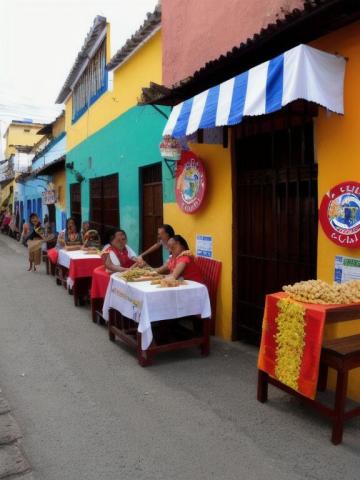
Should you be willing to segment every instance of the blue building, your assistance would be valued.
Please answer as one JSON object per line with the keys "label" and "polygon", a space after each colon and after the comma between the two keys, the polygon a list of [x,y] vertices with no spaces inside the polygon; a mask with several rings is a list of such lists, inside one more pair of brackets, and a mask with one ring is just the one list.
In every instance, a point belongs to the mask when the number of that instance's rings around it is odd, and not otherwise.
{"label": "blue building", "polygon": [[47,125],[37,133],[41,136],[39,142],[35,145],[32,153],[33,157],[29,171],[23,173],[16,178],[16,184],[14,200],[15,213],[18,213],[21,225],[23,221],[28,222],[30,214],[35,211],[42,221],[47,214],[56,231],[60,231],[64,227],[66,220],[65,189],[66,182],[65,175],[66,136],[63,128],[64,124],[64,116],[63,114],[51,124]]}

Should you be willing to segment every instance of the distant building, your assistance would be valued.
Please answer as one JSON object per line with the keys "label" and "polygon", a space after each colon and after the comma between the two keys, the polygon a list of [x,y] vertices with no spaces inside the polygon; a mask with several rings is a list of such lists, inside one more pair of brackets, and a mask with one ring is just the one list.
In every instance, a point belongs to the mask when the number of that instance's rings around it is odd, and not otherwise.
{"label": "distant building", "polygon": [[15,212],[19,212],[20,222],[29,220],[29,217],[32,212],[36,212],[42,221],[47,214],[55,230],[58,231],[64,228],[66,216],[66,207],[65,186],[66,182],[65,173],[65,156],[66,150],[65,119],[64,112],[53,122],[44,126],[37,130],[36,142],[32,148],[31,152],[32,156],[31,164],[29,169],[16,177],[16,184],[14,200],[14,206]]}
{"label": "distant building", "polygon": [[[87,220],[99,231],[104,243],[110,229],[121,226],[127,231],[129,244],[137,251],[156,241],[158,225],[162,223],[163,196],[167,194],[163,184],[163,177],[167,175],[166,166],[163,170],[159,149],[159,141],[168,113],[168,109],[157,110],[153,106],[141,107],[137,105],[142,86],[153,79],[160,83],[162,79],[162,52],[161,11],[158,6],[146,19],[138,30],[112,58],[110,52],[110,26],[103,17],[97,17],[57,99],[61,103],[65,103],[67,146],[66,162],[67,188],[67,212],[79,222]],[[144,208],[145,196],[148,204],[155,202],[151,210]]]}

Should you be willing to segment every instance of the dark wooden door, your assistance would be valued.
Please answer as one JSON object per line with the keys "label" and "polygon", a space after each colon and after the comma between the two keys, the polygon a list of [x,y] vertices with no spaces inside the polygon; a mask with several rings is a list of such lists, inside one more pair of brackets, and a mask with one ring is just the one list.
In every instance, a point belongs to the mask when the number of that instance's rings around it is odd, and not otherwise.
{"label": "dark wooden door", "polygon": [[47,207],[48,209],[49,223],[53,230],[54,233],[56,229],[56,211],[55,204],[48,204]]}
{"label": "dark wooden door", "polygon": [[[141,212],[142,217],[141,221],[142,229],[142,251],[144,251],[154,244],[157,240],[157,232],[158,228],[163,222],[163,204],[162,181],[162,175],[161,164],[156,164],[141,169],[140,173],[141,195],[142,199]],[[163,263],[162,249],[159,250],[146,257],[146,261],[153,266],[159,266]]]}
{"label": "dark wooden door", "polygon": [[70,184],[70,209],[71,215],[75,220],[78,231],[81,227],[81,217],[82,219],[81,212],[81,184],[79,183],[72,183],[74,184]]}
{"label": "dark wooden door", "polygon": [[118,174],[95,178],[90,180],[90,218],[91,228],[95,229],[99,232],[103,245],[108,241],[108,235],[111,230],[119,227],[119,199],[118,178]]}
{"label": "dark wooden door", "polygon": [[316,277],[317,237],[317,166],[314,161],[313,134],[313,123],[309,121],[299,125],[262,132],[256,129],[251,136],[241,131],[235,143],[236,167],[237,173],[235,186],[237,202],[235,251],[234,262],[235,275],[234,304],[234,335],[236,339],[243,339],[256,343],[260,340],[265,294],[281,290],[283,285]]}

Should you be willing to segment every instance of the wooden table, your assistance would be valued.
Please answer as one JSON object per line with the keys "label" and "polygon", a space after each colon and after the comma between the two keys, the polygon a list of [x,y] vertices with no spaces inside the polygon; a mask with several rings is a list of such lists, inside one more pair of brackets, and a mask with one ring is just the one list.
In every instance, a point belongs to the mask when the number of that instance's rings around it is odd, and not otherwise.
{"label": "wooden table", "polygon": [[[142,366],[150,365],[155,355],[162,352],[170,351],[199,346],[203,356],[209,355],[210,345],[210,324],[211,310],[208,292],[204,285],[194,282],[187,282],[186,285],[174,288],[160,288],[147,282],[126,282],[119,278],[117,274],[113,274],[110,279],[103,307],[103,316],[109,323],[109,337],[112,342],[117,336],[136,350],[139,363]],[[175,319],[185,319],[193,328],[189,329],[178,323]]]}
{"label": "wooden table", "polygon": [[[259,368],[258,373],[258,377],[257,398],[259,402],[264,403],[268,400],[268,385],[270,384],[292,395],[297,397],[320,413],[328,417],[333,419],[337,417],[339,413],[338,399],[336,397],[334,408],[330,408],[319,401],[315,399],[309,398],[291,388]],[[317,305],[303,304],[310,308],[322,309],[325,316],[325,325],[340,323],[340,322],[356,320],[360,319],[360,304],[340,305]],[[318,390],[324,390],[326,386],[323,381],[326,377],[320,366],[320,374],[318,386]],[[345,420],[353,417],[360,414],[360,409],[357,408],[345,414]],[[284,294],[274,294],[279,296],[284,297]],[[340,442],[333,442],[336,444]]]}

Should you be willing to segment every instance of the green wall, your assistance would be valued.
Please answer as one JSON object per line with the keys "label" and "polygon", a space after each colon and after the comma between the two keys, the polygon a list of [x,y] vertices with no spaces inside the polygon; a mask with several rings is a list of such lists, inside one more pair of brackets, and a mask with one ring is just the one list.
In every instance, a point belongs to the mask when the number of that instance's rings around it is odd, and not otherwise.
{"label": "green wall", "polygon": [[[157,163],[162,161],[159,150],[159,146],[162,136],[162,132],[167,119],[150,106],[132,108],[83,142],[67,153],[66,163],[74,162],[74,169],[80,173],[86,179],[81,183],[82,221],[89,219],[89,179],[102,176],[118,173],[119,181],[120,225],[127,232],[129,245],[137,252],[139,248],[140,224],[139,197],[139,167]],[[163,184],[163,202],[173,201],[173,180],[164,162],[162,162]],[[67,169],[67,197],[68,215],[70,215],[70,202],[69,185],[77,181],[72,170]],[[169,109],[161,107],[165,114],[169,115]]]}

